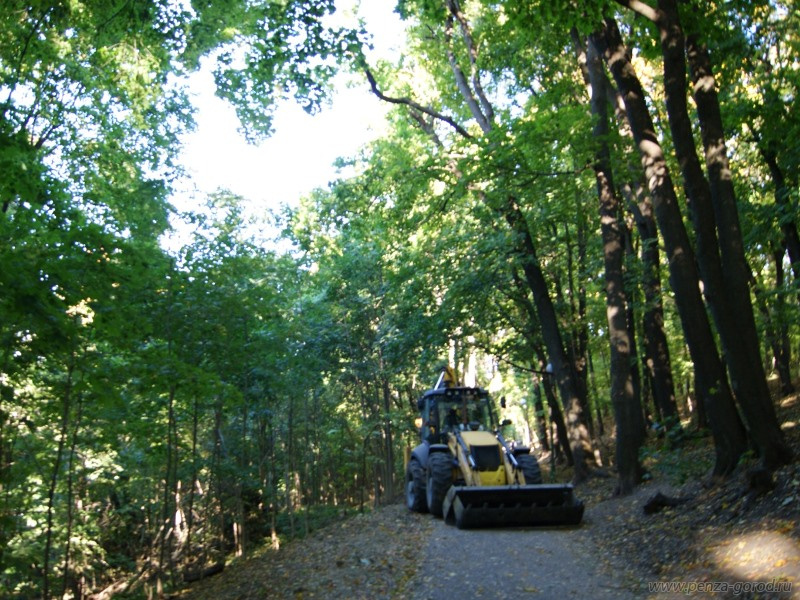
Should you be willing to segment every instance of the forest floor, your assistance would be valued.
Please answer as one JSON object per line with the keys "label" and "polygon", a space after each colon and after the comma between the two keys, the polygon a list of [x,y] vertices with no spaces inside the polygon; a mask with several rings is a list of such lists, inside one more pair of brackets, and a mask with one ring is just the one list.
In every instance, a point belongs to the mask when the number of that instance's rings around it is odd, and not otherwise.
{"label": "forest floor", "polygon": [[[688,596],[749,599],[800,598],[800,436],[800,395],[780,399],[778,410],[784,432],[797,460],[775,472],[773,486],[751,486],[753,460],[745,459],[738,472],[724,483],[713,485],[704,478],[714,457],[709,438],[691,435],[673,448],[664,440],[651,440],[644,457],[649,478],[629,496],[613,497],[615,477],[594,477],[575,490],[587,507],[583,524],[576,528],[519,528],[460,531],[426,514],[411,513],[400,502],[328,525],[304,538],[285,543],[279,551],[264,549],[247,560],[229,566],[222,573],[189,586],[174,597],[181,600],[296,599],[322,598],[434,600],[456,596],[463,598],[675,598]],[[659,492],[680,502],[647,515],[644,506]],[[556,471],[557,480],[565,481],[566,473]],[[673,588],[652,589],[657,583]]]}

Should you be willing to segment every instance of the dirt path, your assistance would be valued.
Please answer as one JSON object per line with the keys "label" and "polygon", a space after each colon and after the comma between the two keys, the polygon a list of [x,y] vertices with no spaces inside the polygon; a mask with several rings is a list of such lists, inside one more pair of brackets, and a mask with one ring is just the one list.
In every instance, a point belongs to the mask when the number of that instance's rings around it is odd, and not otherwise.
{"label": "dirt path", "polygon": [[578,527],[525,528],[461,530],[429,515],[412,513],[399,503],[324,528],[305,539],[292,542],[277,552],[269,551],[228,568],[222,574],[194,584],[177,596],[183,600],[247,600],[259,598],[292,599],[451,600],[531,598],[542,599],[594,598],[623,600],[644,597],[635,593],[643,577],[630,571],[621,560],[613,560],[600,549],[592,534],[601,517],[588,508],[582,525]]}
{"label": "dirt path", "polygon": [[615,599],[623,600],[637,598],[638,581],[632,581],[629,574],[600,561],[589,537],[586,524],[581,527],[461,530],[438,521],[433,527],[430,540],[424,549],[418,573],[407,585],[405,597],[411,600],[489,599],[496,600],[533,598],[564,599],[572,598]]}
{"label": "dirt path", "polygon": [[[223,573],[193,584],[172,597],[182,600],[328,599],[369,600],[501,600],[505,599],[566,600],[570,598],[676,600],[687,596],[760,600],[800,598],[798,589],[776,594],[757,592],[702,593],[695,591],[650,592],[648,582],[800,582],[800,524],[795,498],[800,496],[800,463],[781,469],[775,491],[746,505],[749,497],[741,497],[742,482],[733,480],[726,486],[704,490],[697,483],[679,490],[654,482],[640,486],[631,496],[611,498],[612,480],[592,480],[577,491],[587,506],[582,525],[573,527],[460,530],[426,514],[411,513],[401,502],[329,525],[305,538],[284,544],[279,551],[268,550],[228,566]],[[646,516],[642,505],[658,491],[690,498],[678,508]]]}

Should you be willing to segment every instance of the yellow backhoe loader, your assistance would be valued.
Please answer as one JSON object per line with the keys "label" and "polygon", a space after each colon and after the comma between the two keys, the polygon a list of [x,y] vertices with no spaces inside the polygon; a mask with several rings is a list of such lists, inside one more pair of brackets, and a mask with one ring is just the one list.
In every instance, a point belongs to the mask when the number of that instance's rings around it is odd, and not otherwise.
{"label": "yellow backhoe loader", "polygon": [[413,511],[432,513],[461,528],[504,526],[578,524],[582,520],[584,505],[574,494],[571,484],[544,484],[536,458],[527,447],[511,447],[501,435],[488,392],[480,388],[460,386],[453,370],[448,367],[443,370],[434,388],[424,393],[417,403],[421,416],[421,443],[406,455],[406,499],[408,508]]}

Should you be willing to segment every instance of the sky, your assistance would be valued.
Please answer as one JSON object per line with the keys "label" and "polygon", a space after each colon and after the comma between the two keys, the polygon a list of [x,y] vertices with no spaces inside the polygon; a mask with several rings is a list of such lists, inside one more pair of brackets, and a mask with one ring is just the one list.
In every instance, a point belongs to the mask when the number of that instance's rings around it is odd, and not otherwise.
{"label": "sky", "polygon": [[[324,187],[338,176],[333,164],[336,158],[353,156],[365,144],[381,134],[387,106],[371,93],[365,79],[355,87],[345,87],[341,79],[330,106],[312,117],[293,102],[282,103],[274,115],[274,136],[257,146],[249,145],[237,130],[239,123],[232,108],[214,96],[213,76],[206,70],[191,76],[189,88],[197,108],[197,130],[186,137],[181,162],[190,178],[183,185],[184,190],[174,201],[179,210],[187,209],[210,193],[223,187],[245,198],[247,214],[258,217],[283,204],[296,205],[301,197],[318,187]],[[396,54],[402,41],[402,24],[393,10],[394,0],[363,0],[358,12],[366,21],[367,28],[375,37],[375,50],[367,57],[372,62]],[[353,9],[358,0],[342,0],[337,14],[344,19],[353,14]]]}

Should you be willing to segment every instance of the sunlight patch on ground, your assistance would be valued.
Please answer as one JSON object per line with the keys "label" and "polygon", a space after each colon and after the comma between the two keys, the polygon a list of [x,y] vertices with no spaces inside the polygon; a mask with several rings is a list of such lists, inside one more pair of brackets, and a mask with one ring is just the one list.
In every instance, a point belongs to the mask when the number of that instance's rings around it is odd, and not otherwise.
{"label": "sunlight patch on ground", "polygon": [[717,566],[740,580],[763,581],[781,580],[785,581],[800,582],[800,547],[796,540],[778,531],[761,531],[732,536],[719,544],[707,549]]}

